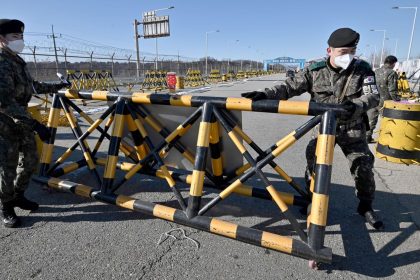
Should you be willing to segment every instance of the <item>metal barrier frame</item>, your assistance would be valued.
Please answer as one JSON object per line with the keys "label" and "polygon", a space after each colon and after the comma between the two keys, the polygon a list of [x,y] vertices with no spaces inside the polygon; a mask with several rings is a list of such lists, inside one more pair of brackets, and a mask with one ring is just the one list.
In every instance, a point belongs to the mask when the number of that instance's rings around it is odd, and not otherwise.
{"label": "metal barrier frame", "polygon": [[[67,90],[54,95],[48,122],[52,137],[43,145],[39,174],[34,180],[53,188],[147,214],[152,216],[235,239],[248,243],[316,261],[330,263],[332,259],[332,249],[323,246],[327,219],[330,185],[335,139],[336,117],[344,113],[344,109],[338,105],[309,102],[268,100],[253,101],[245,98],[225,97],[179,96],[166,94],[128,93],[102,91],[82,92]],[[205,213],[232,193],[273,200],[298,235],[300,240],[264,231],[252,229],[221,220],[205,216]],[[241,129],[230,115],[228,110],[237,110],[287,114],[310,115],[314,117],[264,151]],[[309,131],[320,123],[316,152],[316,161],[315,172],[311,179],[310,194],[303,189],[273,161],[277,157]],[[165,179],[180,205],[180,209],[173,208],[136,199],[128,196],[115,194],[119,187],[138,173],[148,174]],[[156,121],[144,108],[144,104],[154,104],[193,107],[199,108],[173,131],[169,131]],[[220,136],[218,130],[220,124],[248,163],[236,170],[234,174],[224,174],[219,146]],[[69,148],[52,164],[52,157],[60,110],[63,110],[71,125],[72,131],[77,141]],[[69,99],[80,99],[114,101],[112,105],[95,122]],[[173,147],[194,165],[193,173],[180,173],[167,168],[162,159]],[[85,166],[95,175],[98,186],[92,187],[56,178]],[[277,191],[262,171],[265,165],[270,165],[299,195]],[[195,155],[192,154],[178,141],[201,116]],[[306,231],[302,229],[293,214],[289,209],[289,205],[306,206],[310,204]],[[210,187],[222,190],[217,196],[205,205],[200,205],[204,187]],[[84,159],[60,167],[79,145]],[[143,124],[150,126],[164,138],[160,143],[152,143]],[[105,137],[110,141],[107,158],[97,158],[96,154]],[[79,113],[91,126],[83,134],[75,117],[70,108]],[[101,134],[92,152],[85,139],[96,129]],[[189,197],[186,203],[175,181],[185,182],[190,185]],[[244,184],[253,175],[260,177],[266,188],[251,187]],[[125,123],[134,139],[134,147],[121,140]],[[116,168],[127,172],[120,181],[114,183]],[[242,143],[241,138],[253,149],[257,152],[258,156],[254,159]],[[133,162],[119,162],[119,150]],[[105,166],[104,174],[101,179],[96,168],[97,164]],[[210,150],[211,171],[206,168],[206,157]],[[99,126],[108,116],[108,120],[103,129]],[[108,132],[112,125],[112,133]]]}

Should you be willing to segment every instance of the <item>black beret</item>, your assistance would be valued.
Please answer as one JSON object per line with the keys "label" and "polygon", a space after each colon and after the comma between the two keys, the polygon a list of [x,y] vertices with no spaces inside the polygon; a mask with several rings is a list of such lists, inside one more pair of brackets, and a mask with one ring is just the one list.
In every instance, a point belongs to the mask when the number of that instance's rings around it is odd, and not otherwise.
{"label": "black beret", "polygon": [[5,35],[11,33],[23,33],[24,31],[24,23],[18,20],[14,19],[0,19],[0,35]]}
{"label": "black beret", "polygon": [[360,34],[353,30],[349,28],[342,28],[335,30],[330,36],[328,40],[328,45],[331,47],[337,48],[346,47],[356,47],[359,41],[360,35]]}

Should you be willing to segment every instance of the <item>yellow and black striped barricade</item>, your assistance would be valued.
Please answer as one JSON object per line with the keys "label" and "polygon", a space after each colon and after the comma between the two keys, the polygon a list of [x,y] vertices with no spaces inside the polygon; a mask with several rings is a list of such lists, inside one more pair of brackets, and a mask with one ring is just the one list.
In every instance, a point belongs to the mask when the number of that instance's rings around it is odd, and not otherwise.
{"label": "yellow and black striped barricade", "polygon": [[389,100],[384,102],[384,106],[380,125],[380,129],[378,143],[376,149],[376,156],[381,159],[396,163],[420,165],[420,103],[410,103],[406,101],[402,101],[398,102]]}
{"label": "yellow and black striped barricade", "polygon": [[[308,102],[267,100],[253,101],[249,99],[230,97],[176,96],[165,94],[130,93],[108,92],[82,92],[67,89],[55,95],[48,125],[52,133],[51,139],[45,144],[41,158],[40,174],[35,179],[52,187],[123,207],[260,246],[320,262],[331,262],[332,256],[331,249],[324,246],[324,238],[327,216],[329,188],[335,137],[335,116],[343,113],[343,109],[337,105]],[[210,210],[233,193],[272,200],[290,223],[300,240],[264,231],[255,230],[231,223],[204,216]],[[241,129],[229,111],[249,111],[287,114],[310,115],[314,117],[264,151]],[[288,175],[273,161],[320,122],[321,126],[316,152],[316,162],[315,173],[312,177],[312,197]],[[56,127],[54,118],[62,107],[70,120],[73,116],[70,110],[81,110],[69,99],[105,100],[115,102],[97,121],[89,120],[90,126],[84,134],[76,122],[72,122],[73,131],[77,141],[54,163],[52,158]],[[164,178],[177,199],[180,209],[172,208],[135,199],[127,196],[114,194],[126,182],[139,173]],[[153,104],[171,106],[196,108],[196,110],[173,130],[168,130],[147,111],[146,107]],[[50,176],[61,176],[86,165],[93,173],[97,165],[104,166],[104,174],[100,188],[93,188]],[[223,154],[220,148],[221,136],[221,129],[247,162],[247,166],[233,176],[225,172],[223,161]],[[261,170],[268,164],[301,195],[280,192]],[[193,166],[192,170],[169,169],[164,161],[165,157],[173,149],[179,151]],[[307,230],[302,229],[289,207],[294,204],[305,207],[311,204]],[[194,155],[180,141],[197,121],[199,125]],[[203,189],[209,187],[222,190],[215,198],[202,205]],[[123,128],[126,123],[134,139],[134,147],[121,143]],[[96,129],[101,135],[92,153],[85,140]],[[77,147],[82,149],[83,157],[78,161],[65,165],[65,160]],[[97,156],[98,146],[106,136],[110,141],[106,158]],[[262,180],[264,188],[249,186],[244,183],[254,175]],[[190,185],[188,199],[184,198],[178,187],[179,181]],[[161,135],[161,141],[151,140],[148,129],[155,131]],[[255,159],[241,141],[243,141],[259,155]],[[119,150],[133,162],[121,162]],[[120,180],[116,176],[117,169],[126,173]],[[207,159],[209,155],[211,168],[207,168]],[[101,122],[105,122],[105,128],[100,127]],[[109,136],[108,129],[112,131]]]}

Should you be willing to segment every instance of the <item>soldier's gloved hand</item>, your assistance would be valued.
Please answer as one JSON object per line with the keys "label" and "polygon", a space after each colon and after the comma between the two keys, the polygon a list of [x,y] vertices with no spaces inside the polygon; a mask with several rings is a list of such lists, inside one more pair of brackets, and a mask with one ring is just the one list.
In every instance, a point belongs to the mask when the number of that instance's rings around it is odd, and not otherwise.
{"label": "soldier's gloved hand", "polygon": [[242,93],[241,96],[247,98],[252,99],[254,101],[265,99],[267,98],[266,94],[263,92],[257,91],[254,91],[250,92]]}
{"label": "soldier's gloved hand", "polygon": [[347,119],[351,118],[354,113],[355,113],[356,109],[356,104],[355,104],[351,101],[350,100],[346,100],[342,105],[343,109],[347,112],[343,114],[343,118],[346,119]]}
{"label": "soldier's gloved hand", "polygon": [[46,141],[50,139],[51,135],[49,130],[46,126],[39,122],[35,120],[33,120],[33,125],[32,127],[34,132],[36,132],[39,136],[41,140],[45,142]]}

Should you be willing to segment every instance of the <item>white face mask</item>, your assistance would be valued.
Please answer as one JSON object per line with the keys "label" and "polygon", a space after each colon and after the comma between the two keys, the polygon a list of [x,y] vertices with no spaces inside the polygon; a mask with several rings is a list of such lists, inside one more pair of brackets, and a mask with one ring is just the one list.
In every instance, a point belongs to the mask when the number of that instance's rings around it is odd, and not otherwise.
{"label": "white face mask", "polygon": [[335,65],[344,69],[347,69],[350,64],[352,61],[354,57],[354,55],[350,54],[346,54],[344,55],[338,56],[334,58],[334,61]]}
{"label": "white face mask", "polygon": [[20,40],[9,41],[7,47],[11,50],[16,53],[21,53],[23,50],[25,46],[24,41],[22,39],[18,39]]}

